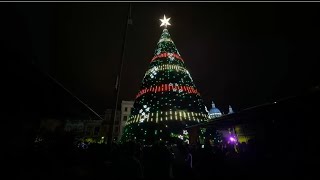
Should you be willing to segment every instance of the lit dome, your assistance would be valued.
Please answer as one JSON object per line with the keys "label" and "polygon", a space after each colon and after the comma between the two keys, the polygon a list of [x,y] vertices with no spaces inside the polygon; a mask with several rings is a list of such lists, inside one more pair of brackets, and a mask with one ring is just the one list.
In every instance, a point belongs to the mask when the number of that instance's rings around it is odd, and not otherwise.
{"label": "lit dome", "polygon": [[212,101],[212,107],[209,112],[209,117],[210,119],[222,116],[222,115],[221,111],[217,108],[216,108],[214,103]]}
{"label": "lit dome", "polygon": [[209,114],[220,113],[221,114],[220,110],[217,108],[212,108],[211,110],[210,108]]}

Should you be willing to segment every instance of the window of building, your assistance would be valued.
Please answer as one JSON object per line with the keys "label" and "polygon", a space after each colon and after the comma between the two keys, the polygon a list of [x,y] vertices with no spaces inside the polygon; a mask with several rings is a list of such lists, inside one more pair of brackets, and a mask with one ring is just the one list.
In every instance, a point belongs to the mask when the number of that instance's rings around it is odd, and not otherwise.
{"label": "window of building", "polygon": [[105,134],[107,131],[106,126],[101,126],[100,131],[101,134]]}
{"label": "window of building", "polygon": [[124,111],[127,112],[127,108],[126,106]]}
{"label": "window of building", "polygon": [[114,130],[115,133],[118,133],[119,129],[119,127],[117,125]]}
{"label": "window of building", "polygon": [[107,120],[111,120],[111,114],[107,114],[106,117]]}
{"label": "window of building", "polygon": [[99,133],[100,127],[95,127],[94,130],[94,135],[98,135]]}
{"label": "window of building", "polygon": [[127,120],[127,116],[124,116],[123,119],[123,121],[126,121]]}
{"label": "window of building", "polygon": [[92,130],[93,130],[91,126],[87,126],[85,133],[86,132],[85,134],[88,136],[92,135]]}
{"label": "window of building", "polygon": [[114,122],[116,123],[114,124],[119,125],[119,122],[121,121],[118,120]]}

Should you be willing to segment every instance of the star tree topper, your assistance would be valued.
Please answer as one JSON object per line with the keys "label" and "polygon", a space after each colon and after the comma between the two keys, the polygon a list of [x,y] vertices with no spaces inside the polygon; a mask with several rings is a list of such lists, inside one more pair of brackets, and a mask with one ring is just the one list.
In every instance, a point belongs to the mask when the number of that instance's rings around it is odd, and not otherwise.
{"label": "star tree topper", "polygon": [[160,26],[161,28],[161,26],[165,26],[166,29],[167,27],[167,25],[171,25],[169,22],[169,21],[171,18],[166,19],[165,14],[163,19],[160,19],[161,23],[162,22]]}

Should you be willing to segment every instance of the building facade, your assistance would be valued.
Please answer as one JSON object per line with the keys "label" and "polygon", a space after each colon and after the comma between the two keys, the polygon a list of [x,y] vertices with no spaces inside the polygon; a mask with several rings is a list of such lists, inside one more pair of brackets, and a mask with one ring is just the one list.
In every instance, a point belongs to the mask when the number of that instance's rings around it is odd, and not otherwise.
{"label": "building facade", "polygon": [[96,143],[100,143],[104,142],[105,135],[104,135],[106,131],[106,127],[103,124],[103,120],[90,119],[88,120],[67,120],[65,126],[64,130],[73,134],[76,139],[76,140],[87,141],[85,142]]}
{"label": "building facade", "polygon": [[130,114],[133,106],[134,101],[122,101],[121,105],[121,109],[116,111],[116,120],[112,119],[112,109],[107,109],[104,114],[99,116],[105,120],[97,119],[93,119],[89,118],[86,120],[67,120],[65,126],[64,130],[67,132],[71,132],[77,139],[81,139],[87,142],[98,143],[106,143],[111,124],[112,124],[114,120],[113,133],[113,141],[119,141],[121,137],[126,121]]}
{"label": "building facade", "polygon": [[121,106],[121,118],[120,129],[119,136],[118,140],[120,140],[121,136],[122,136],[125,125],[131,113],[132,107],[133,109],[134,101],[122,101]]}

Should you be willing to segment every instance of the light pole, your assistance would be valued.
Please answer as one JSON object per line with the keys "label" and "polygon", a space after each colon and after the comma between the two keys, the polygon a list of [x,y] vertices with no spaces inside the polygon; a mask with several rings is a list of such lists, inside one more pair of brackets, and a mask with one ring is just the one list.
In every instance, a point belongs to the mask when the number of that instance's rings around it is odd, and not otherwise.
{"label": "light pole", "polygon": [[[125,52],[126,41],[128,25],[131,24],[132,24],[131,15],[131,4],[130,2],[129,6],[126,24],[125,29],[125,33],[123,39],[122,52],[121,59],[119,67],[119,70],[116,78],[115,91],[114,90],[115,98],[115,105],[113,110],[111,114],[111,121],[112,121],[109,128],[107,141],[108,147],[112,147],[113,138],[114,132],[114,125],[117,118],[117,109],[119,97],[120,87],[121,78],[123,65],[124,58]],[[106,122],[108,122],[107,120]]]}

